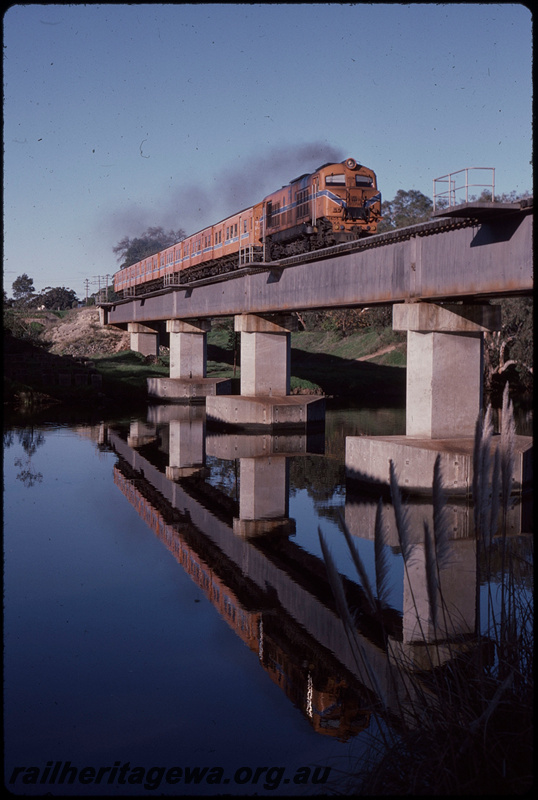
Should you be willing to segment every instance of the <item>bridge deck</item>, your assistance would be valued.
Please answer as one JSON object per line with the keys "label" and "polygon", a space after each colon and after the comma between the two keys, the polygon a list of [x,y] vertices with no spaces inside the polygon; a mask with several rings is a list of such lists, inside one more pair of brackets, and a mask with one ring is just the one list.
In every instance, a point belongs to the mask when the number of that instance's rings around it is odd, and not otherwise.
{"label": "bridge deck", "polygon": [[198,282],[103,306],[105,323],[122,326],[130,322],[148,323],[175,318],[181,319],[372,305],[424,300],[473,299],[531,293],[533,288],[532,232],[532,206],[509,211],[499,207],[497,215],[480,220],[472,216],[454,220],[445,217],[426,223],[374,236],[359,242],[351,252],[342,253],[337,249],[299,256],[269,265],[256,265],[234,273],[229,279]]}

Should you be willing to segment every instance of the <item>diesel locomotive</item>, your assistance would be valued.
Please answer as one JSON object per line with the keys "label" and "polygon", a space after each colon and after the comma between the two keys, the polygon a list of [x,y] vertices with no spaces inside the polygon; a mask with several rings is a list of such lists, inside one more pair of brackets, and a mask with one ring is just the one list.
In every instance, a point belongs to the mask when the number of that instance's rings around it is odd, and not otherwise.
{"label": "diesel locomotive", "polygon": [[299,176],[258,203],[196,233],[169,247],[117,272],[114,277],[114,292],[123,297],[147,293],[169,285],[175,285],[232,271],[250,264],[270,262],[307,251],[320,249],[376,233],[381,214],[381,197],[374,172],[351,158],[339,163],[330,162],[322,165],[314,172]]}

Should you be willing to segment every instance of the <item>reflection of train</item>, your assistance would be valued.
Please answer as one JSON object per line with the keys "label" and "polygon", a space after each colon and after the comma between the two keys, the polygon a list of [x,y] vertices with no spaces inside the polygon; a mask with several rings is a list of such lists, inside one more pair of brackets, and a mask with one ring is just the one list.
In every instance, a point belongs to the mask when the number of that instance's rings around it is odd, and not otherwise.
{"label": "reflection of train", "polygon": [[139,294],[175,284],[184,281],[224,273],[254,262],[266,262],[310,250],[315,250],[375,233],[381,213],[381,196],[377,188],[376,175],[372,170],[349,158],[342,162],[324,164],[313,173],[301,175],[257,204],[204,229],[165,249],[117,272],[114,277],[114,290],[121,296]]}
{"label": "reflection of train", "polygon": [[[234,583],[232,569],[226,568],[228,582],[224,581],[215,568],[189,544],[189,523],[169,522],[152,498],[146,497],[142,484],[125,464],[121,463],[114,468],[114,482],[138,513],[205,595],[226,622],[252,652],[257,654],[260,664],[296,707],[300,708],[316,732],[346,741],[368,727],[370,719],[369,701],[365,694],[354,687],[344,668],[334,665],[333,658],[311,639],[305,631],[281,613],[276,616],[271,604],[258,595],[249,602],[247,591],[242,601],[237,595],[244,592],[244,575],[241,579],[243,587],[240,593],[227,584]],[[204,548],[198,531],[195,539],[197,547]],[[218,559],[223,567],[224,559],[220,553]]]}

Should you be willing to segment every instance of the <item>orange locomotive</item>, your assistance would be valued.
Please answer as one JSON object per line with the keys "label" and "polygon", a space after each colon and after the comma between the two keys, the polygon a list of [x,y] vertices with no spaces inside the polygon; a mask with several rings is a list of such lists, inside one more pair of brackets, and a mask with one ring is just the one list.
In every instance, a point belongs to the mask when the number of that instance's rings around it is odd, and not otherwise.
{"label": "orange locomotive", "polygon": [[375,172],[349,158],[342,162],[324,164],[313,173],[301,175],[260,202],[194,234],[168,248],[120,270],[114,277],[114,290],[122,296],[145,293],[166,286],[232,271],[248,264],[267,262],[310,250],[315,250],[375,233],[381,216],[381,196],[377,188]]}

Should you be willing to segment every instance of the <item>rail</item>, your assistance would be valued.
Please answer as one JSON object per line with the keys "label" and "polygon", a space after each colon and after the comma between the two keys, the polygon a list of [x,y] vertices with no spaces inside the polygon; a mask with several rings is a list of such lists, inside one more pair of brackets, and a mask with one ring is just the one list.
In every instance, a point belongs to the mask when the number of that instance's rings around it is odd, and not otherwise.
{"label": "rail", "polygon": [[[484,194],[486,189],[490,190],[491,194],[489,198],[483,197],[482,199],[487,200],[491,202],[495,202],[495,169],[487,167],[468,167],[440,177],[433,180],[433,207],[434,213],[437,209],[450,208],[464,202],[469,203],[469,188],[481,188]],[[488,171],[491,175],[491,180],[487,183],[480,183],[470,182],[469,178],[469,174],[479,170]],[[448,187],[440,191],[439,184],[444,185],[448,185]],[[464,180],[463,184],[457,185],[457,180]],[[461,192],[464,192],[465,200],[461,200]],[[455,178],[462,175],[465,178]]]}

